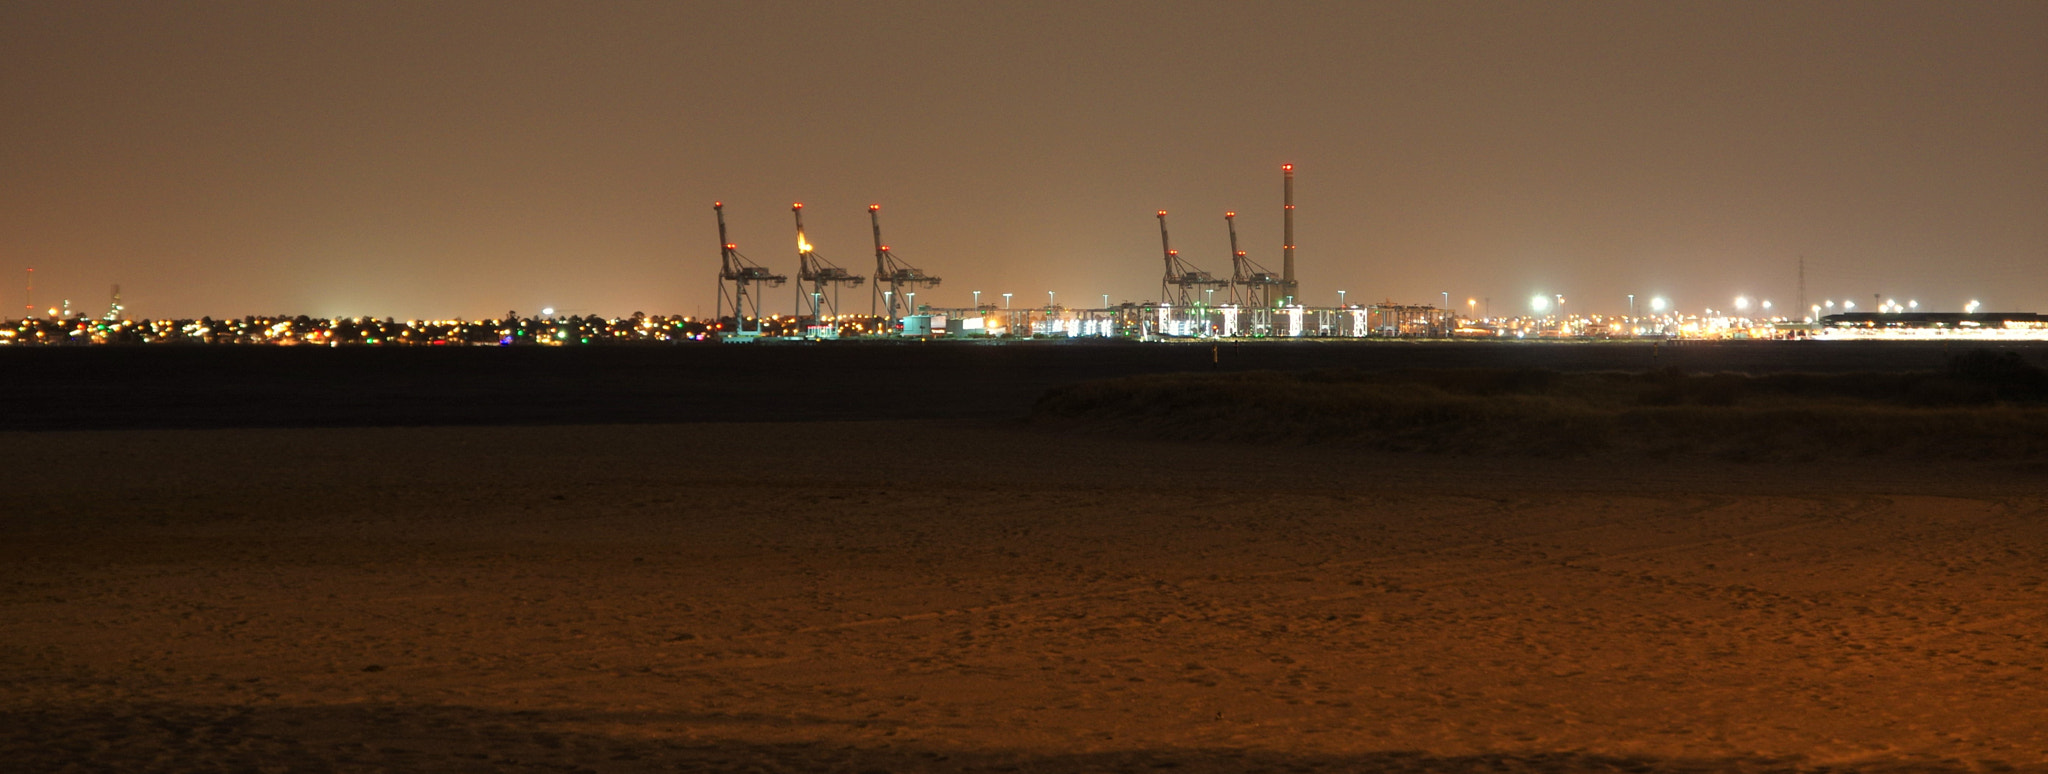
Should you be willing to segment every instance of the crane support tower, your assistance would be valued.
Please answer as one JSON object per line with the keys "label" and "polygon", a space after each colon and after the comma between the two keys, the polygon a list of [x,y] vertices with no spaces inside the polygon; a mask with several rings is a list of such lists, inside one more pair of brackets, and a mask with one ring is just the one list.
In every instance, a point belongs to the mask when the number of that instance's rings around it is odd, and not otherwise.
{"label": "crane support tower", "polygon": [[1283,176],[1283,243],[1282,292],[1287,305],[1294,305],[1299,297],[1299,288],[1296,274],[1295,259],[1293,184],[1294,176],[1292,163],[1282,164]]}
{"label": "crane support tower", "polygon": [[797,233],[799,265],[797,293],[799,310],[808,309],[812,327],[822,328],[828,315],[837,316],[839,312],[839,288],[844,287],[856,287],[863,283],[864,277],[852,274],[815,253],[812,246],[806,239],[802,216],[803,204],[795,202],[792,206]]}
{"label": "crane support tower", "polygon": [[1183,307],[1191,306],[1201,289],[1225,286],[1229,282],[1214,277],[1207,272],[1197,269],[1180,258],[1177,250],[1172,249],[1166,221],[1167,211],[1159,210],[1156,215],[1159,221],[1165,270],[1162,280],[1161,298],[1163,303]]}
{"label": "crane support tower", "polygon": [[1225,212],[1225,217],[1232,254],[1231,300],[1235,305],[1250,309],[1270,309],[1273,305],[1273,290],[1283,285],[1283,278],[1250,259],[1245,251],[1240,249],[1234,223],[1235,211]]}
{"label": "crane support tower", "polygon": [[[883,241],[879,224],[879,203],[868,206],[874,238],[876,266],[871,296],[871,314],[888,314],[889,331],[893,332],[902,315],[902,310],[907,307],[906,292],[914,293],[917,288],[937,286],[942,281],[939,277],[927,275],[921,270],[898,260]],[[885,292],[883,288],[886,283],[890,289]],[[913,314],[918,310],[910,309]]]}
{"label": "crane support tower", "polygon": [[[762,331],[759,292],[755,285],[780,286],[788,279],[785,275],[777,275],[744,257],[729,240],[721,202],[714,202],[721,247],[721,268],[719,276],[719,296],[717,314],[721,321],[728,306],[732,309],[733,328],[728,334],[743,337],[759,336]],[[751,316],[752,328],[748,329],[748,321]]]}

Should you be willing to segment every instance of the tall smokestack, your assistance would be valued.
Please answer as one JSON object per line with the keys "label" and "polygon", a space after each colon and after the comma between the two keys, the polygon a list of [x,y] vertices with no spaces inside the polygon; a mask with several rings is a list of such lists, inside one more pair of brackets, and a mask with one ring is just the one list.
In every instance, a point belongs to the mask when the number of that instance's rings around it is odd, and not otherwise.
{"label": "tall smokestack", "polygon": [[1283,164],[1284,211],[1283,216],[1284,231],[1283,258],[1283,294],[1286,298],[1286,303],[1290,305],[1294,304],[1299,295],[1295,267],[1294,253],[1295,247],[1293,222],[1294,206],[1292,193],[1293,187],[1293,164]]}

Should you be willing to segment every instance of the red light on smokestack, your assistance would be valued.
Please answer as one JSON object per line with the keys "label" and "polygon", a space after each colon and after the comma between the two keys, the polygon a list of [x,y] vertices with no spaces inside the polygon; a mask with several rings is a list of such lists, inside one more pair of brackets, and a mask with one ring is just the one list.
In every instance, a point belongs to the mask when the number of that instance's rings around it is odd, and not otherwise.
{"label": "red light on smokestack", "polygon": [[1228,218],[1234,218],[1236,212],[1232,211],[1227,211],[1225,216]]}
{"label": "red light on smokestack", "polygon": [[1157,215],[1162,217],[1167,215],[1167,211],[1163,210],[1157,211]]}
{"label": "red light on smokestack", "polygon": [[793,203],[792,210],[799,210],[803,208],[803,205],[799,202],[797,203]]}
{"label": "red light on smokestack", "polygon": [[1282,171],[1291,171],[1294,167],[1290,164],[1283,164]]}
{"label": "red light on smokestack", "polygon": [[879,204],[871,204],[868,209],[872,212],[873,211],[878,211],[880,207],[879,208]]}
{"label": "red light on smokestack", "polygon": [[722,201],[714,201],[714,209],[722,209]]}

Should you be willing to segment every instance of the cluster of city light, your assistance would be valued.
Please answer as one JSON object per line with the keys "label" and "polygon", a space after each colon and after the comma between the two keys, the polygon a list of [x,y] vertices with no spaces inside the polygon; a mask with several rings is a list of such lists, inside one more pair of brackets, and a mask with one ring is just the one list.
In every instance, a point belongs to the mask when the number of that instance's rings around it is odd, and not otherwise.
{"label": "cluster of city light", "polygon": [[[426,346],[460,346],[551,345],[704,340],[716,335],[721,328],[716,320],[638,315],[623,318],[575,317],[518,317],[478,320],[399,320],[356,317],[336,318],[249,316],[243,318],[155,320],[97,320],[83,317],[23,319],[0,324],[0,345],[137,344],[200,344]],[[781,333],[795,333],[796,319],[792,317],[776,326]]]}
{"label": "cluster of city light", "polygon": [[[2048,330],[2029,320],[2000,316],[1998,320],[1930,321],[1917,298],[1879,300],[1876,313],[1897,318],[1854,316],[1855,301],[1826,299],[1809,307],[1810,316],[1789,318],[1779,314],[1774,300],[1741,294],[1730,297],[1729,308],[1704,307],[1699,314],[1685,313],[1664,295],[1647,298],[1648,314],[1635,314],[1637,295],[1628,294],[1629,315],[1605,315],[1570,311],[1564,293],[1531,294],[1528,315],[1481,316],[1477,297],[1466,299],[1462,316],[1452,306],[1449,292],[1440,293],[1442,305],[1346,304],[1346,291],[1337,291],[1338,307],[1323,308],[1287,303],[1269,309],[1214,303],[1209,296],[1186,306],[1153,303],[1110,305],[1107,293],[1099,310],[1059,307],[1056,291],[1046,291],[1046,306],[1011,309],[1012,293],[1002,293],[1002,307],[981,304],[982,291],[972,291],[977,305],[970,309],[937,309],[915,303],[915,293],[903,293],[913,314],[899,318],[877,315],[770,315],[742,320],[634,314],[630,317],[558,316],[548,307],[540,316],[477,320],[413,320],[250,316],[238,319],[131,320],[77,316],[26,319],[0,324],[0,345],[133,344],[179,343],[347,346],[552,346],[619,343],[703,341],[722,338],[965,337],[1283,338],[1304,337],[1603,338],[1783,338],[1820,336],[1997,335],[2003,337],[2048,336]],[[1974,316],[1981,303],[1972,299],[1962,309]]]}

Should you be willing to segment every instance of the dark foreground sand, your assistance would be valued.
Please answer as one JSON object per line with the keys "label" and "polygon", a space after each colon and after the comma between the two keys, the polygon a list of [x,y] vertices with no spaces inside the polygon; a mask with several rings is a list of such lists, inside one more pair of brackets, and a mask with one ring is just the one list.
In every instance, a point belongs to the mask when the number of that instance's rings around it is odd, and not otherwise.
{"label": "dark foreground sand", "polygon": [[1181,445],[1075,436],[1009,422],[980,420],[499,428],[190,430],[0,434],[9,456],[0,484],[0,770],[949,771],[1493,771],[2048,770],[2048,475],[2023,467],[1798,466],[1377,457],[1327,449]]}

